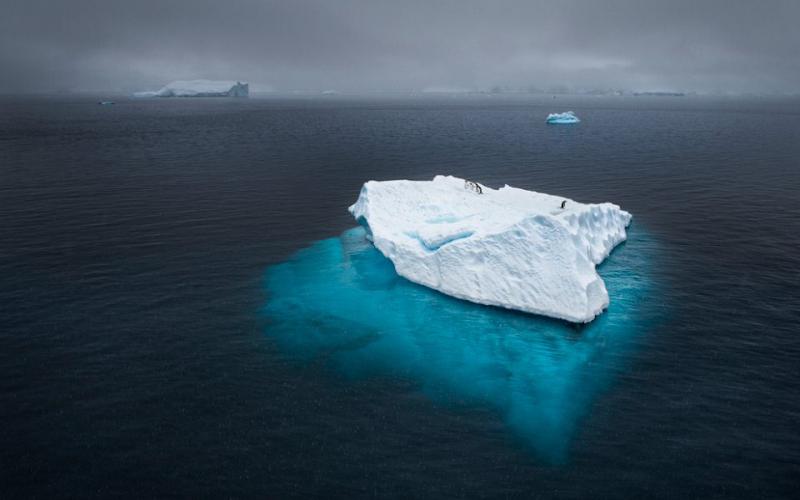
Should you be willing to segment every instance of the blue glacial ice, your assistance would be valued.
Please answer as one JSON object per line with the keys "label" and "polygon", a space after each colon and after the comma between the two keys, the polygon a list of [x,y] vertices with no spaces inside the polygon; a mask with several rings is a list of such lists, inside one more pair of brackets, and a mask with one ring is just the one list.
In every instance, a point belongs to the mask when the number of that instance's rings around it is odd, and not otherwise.
{"label": "blue glacial ice", "polygon": [[652,301],[645,300],[653,286],[648,268],[657,249],[654,243],[636,228],[630,229],[628,242],[620,246],[599,268],[612,298],[608,311],[591,323],[580,327],[558,320],[465,302],[413,283],[397,275],[392,264],[366,238],[363,228],[352,229],[335,238],[322,240],[295,254],[290,260],[270,267],[266,272],[267,301],[264,308],[268,333],[285,355],[299,363],[323,360],[350,379],[374,376],[391,376],[413,381],[434,402],[478,405],[493,410],[530,449],[548,463],[566,462],[573,437],[600,394],[608,389],[616,373],[626,368],[626,356],[659,316]]}
{"label": "blue glacial ice", "polygon": [[580,122],[579,118],[575,115],[573,111],[567,111],[563,113],[553,113],[549,114],[546,120],[546,124],[572,124]]}

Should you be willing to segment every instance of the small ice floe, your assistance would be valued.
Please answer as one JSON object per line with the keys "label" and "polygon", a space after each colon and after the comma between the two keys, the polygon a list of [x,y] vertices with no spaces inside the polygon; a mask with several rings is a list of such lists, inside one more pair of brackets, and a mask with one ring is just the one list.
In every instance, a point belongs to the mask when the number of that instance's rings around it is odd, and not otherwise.
{"label": "small ice floe", "polygon": [[546,120],[546,124],[572,124],[580,122],[579,118],[575,115],[573,111],[569,111],[562,113],[553,113],[549,114]]}
{"label": "small ice floe", "polygon": [[113,101],[99,101],[98,104],[101,105],[105,106],[109,105],[113,105],[116,103]]}

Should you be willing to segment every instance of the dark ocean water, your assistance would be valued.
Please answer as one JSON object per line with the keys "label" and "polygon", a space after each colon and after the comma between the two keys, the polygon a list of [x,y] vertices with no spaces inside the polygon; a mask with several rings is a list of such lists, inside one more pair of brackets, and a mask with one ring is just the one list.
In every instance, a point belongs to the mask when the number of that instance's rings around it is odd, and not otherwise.
{"label": "dark ocean water", "polygon": [[[0,497],[174,496],[291,497],[782,497],[796,495],[800,473],[800,100],[766,99],[654,98],[320,98],[120,100],[113,106],[97,106],[97,98],[2,98],[0,109]],[[439,172],[472,178],[494,187],[509,184],[590,202],[613,201],[635,215],[629,238],[601,268],[613,306],[588,328],[462,303],[399,280],[359,235],[347,210],[366,179],[428,179]],[[571,109],[583,119],[578,126],[544,126],[546,113]]]}

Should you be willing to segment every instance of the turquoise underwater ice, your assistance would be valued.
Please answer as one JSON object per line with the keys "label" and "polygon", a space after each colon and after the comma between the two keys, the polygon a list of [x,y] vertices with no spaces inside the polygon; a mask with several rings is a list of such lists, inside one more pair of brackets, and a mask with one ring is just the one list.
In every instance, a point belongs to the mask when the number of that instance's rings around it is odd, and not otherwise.
{"label": "turquoise underwater ice", "polygon": [[264,311],[267,317],[267,332],[286,354],[298,360],[326,359],[347,376],[357,378],[373,375],[404,377],[416,381],[423,392],[436,402],[464,401],[487,406],[502,416],[512,431],[545,460],[555,463],[566,461],[573,436],[597,398],[610,384],[616,371],[626,369],[625,356],[656,319],[649,297],[652,287],[647,268],[657,247],[631,226],[628,241],[616,249],[600,268],[611,298],[610,308],[588,325],[580,327],[546,318],[463,302],[410,282],[396,275],[392,264],[366,240],[363,228],[352,229],[335,238],[322,240],[296,253],[289,261],[269,267],[266,276],[268,296]]}

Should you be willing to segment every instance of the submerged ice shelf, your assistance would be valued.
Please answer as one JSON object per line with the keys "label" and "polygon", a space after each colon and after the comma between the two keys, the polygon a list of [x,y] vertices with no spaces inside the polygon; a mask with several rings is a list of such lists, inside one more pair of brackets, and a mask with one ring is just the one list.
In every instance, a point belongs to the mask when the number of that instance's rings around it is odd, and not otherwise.
{"label": "submerged ice shelf", "polygon": [[661,304],[642,299],[655,292],[650,263],[657,260],[658,246],[639,228],[631,229],[628,242],[636,251],[620,250],[600,266],[614,300],[604,314],[586,326],[576,327],[563,322],[492,307],[478,306],[415,284],[398,276],[392,263],[365,239],[365,229],[355,228],[338,237],[319,241],[282,263],[271,266],[266,273],[267,300],[263,311],[267,320],[266,331],[284,355],[298,363],[316,366],[320,361],[355,381],[376,376],[415,381],[415,388],[431,400],[454,406],[457,412],[464,404],[490,408],[526,445],[547,462],[566,462],[573,439],[595,400],[614,381],[614,374],[625,368],[628,353],[654,323],[660,322]]}
{"label": "submerged ice shelf", "polygon": [[580,122],[579,118],[575,115],[573,111],[567,111],[563,113],[553,113],[549,114],[546,120],[546,123],[551,124],[572,124]]}
{"label": "submerged ice shelf", "polygon": [[411,281],[455,297],[486,305],[498,306],[580,323],[590,322],[609,305],[609,297],[605,284],[595,269],[626,236],[626,228],[632,219],[630,214],[612,203],[586,204],[563,198],[506,186],[496,190],[450,176],[437,176],[431,181],[372,181],[365,183],[357,201],[350,210],[376,248],[393,263],[397,273]]}

